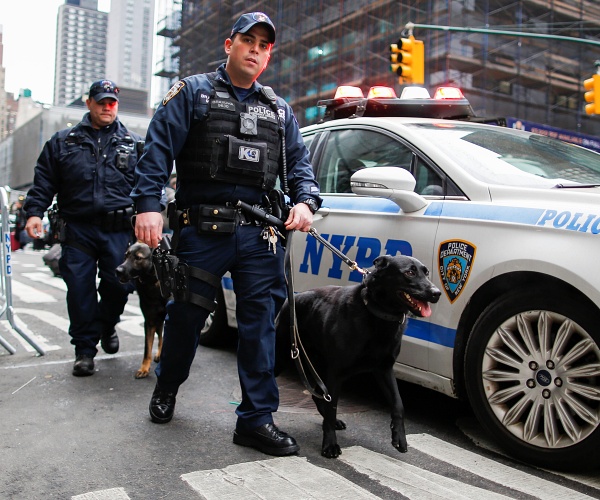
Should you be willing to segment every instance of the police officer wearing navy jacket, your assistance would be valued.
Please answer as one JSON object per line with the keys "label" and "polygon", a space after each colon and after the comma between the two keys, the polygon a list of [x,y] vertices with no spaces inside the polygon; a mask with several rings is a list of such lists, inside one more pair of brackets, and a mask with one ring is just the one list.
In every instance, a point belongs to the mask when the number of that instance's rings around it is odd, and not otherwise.
{"label": "police officer wearing navy jacket", "polygon": [[[77,126],[57,132],[46,143],[37,161],[34,177],[33,187],[29,190],[24,207],[27,214],[26,231],[33,238],[42,238],[42,218],[56,194],[61,226],[62,255],[59,264],[61,275],[67,286],[67,304],[70,321],[69,332],[76,356],[73,368],[73,376],[93,376],[98,340],[106,353],[113,354],[119,350],[119,341],[115,329],[126,304],[130,288],[119,283],[115,273],[133,236],[131,221],[133,202],[130,196],[141,137],[129,131],[117,118],[119,88],[111,80],[100,80],[91,85],[86,102],[89,111]],[[96,274],[101,280],[96,288]]]}
{"label": "police officer wearing navy jacket", "polygon": [[148,408],[154,423],[168,423],[173,416],[178,388],[188,377],[198,342],[198,336],[212,307],[220,279],[227,270],[231,272],[237,300],[238,344],[238,370],[242,393],[233,440],[236,444],[253,447],[265,453],[281,456],[295,453],[300,449],[294,439],[274,425],[273,414],[278,408],[279,396],[274,371],[275,317],[285,298],[285,286],[283,269],[284,251],[279,236],[235,208],[235,201],[261,205],[279,177],[283,184],[285,154],[289,196],[294,204],[285,223],[286,229],[308,231],[321,201],[306,148],[290,106],[266,89],[255,80],[267,66],[275,38],[275,28],[265,13],[242,14],[223,45],[228,61],[214,72],[187,77],[175,84],[168,93],[151,121],[146,139],[146,149],[136,168],[136,183],[132,196],[136,205],[136,237],[153,247],[158,246],[162,230],[159,200],[175,159],[177,169],[176,214],[180,229],[176,255],[189,266],[207,272],[213,279],[189,279],[189,287],[195,303],[178,300],[169,302],[161,358],[156,370],[157,383]]}

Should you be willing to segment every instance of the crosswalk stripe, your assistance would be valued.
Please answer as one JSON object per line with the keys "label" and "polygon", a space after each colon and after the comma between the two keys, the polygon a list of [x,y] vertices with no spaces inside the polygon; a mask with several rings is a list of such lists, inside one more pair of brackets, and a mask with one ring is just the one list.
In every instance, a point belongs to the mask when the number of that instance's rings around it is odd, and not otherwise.
{"label": "crosswalk stripe", "polygon": [[27,272],[21,273],[21,276],[25,277],[33,281],[45,284],[52,287],[66,292],[67,289],[66,284],[62,279],[53,276],[46,272],[39,272]]}
{"label": "crosswalk stripe", "polygon": [[[35,341],[37,345],[45,351],[59,350],[61,347],[54,344],[49,344],[47,339],[42,336],[31,331],[25,323],[17,315],[25,310],[17,308],[15,311],[14,319],[15,325],[31,339]],[[21,344],[23,348],[29,352],[32,352],[36,349],[31,345],[12,328],[8,321],[2,321],[1,323],[4,328]],[[44,315],[52,315],[52,313],[39,311],[27,310],[32,314],[37,315],[41,314]],[[61,321],[65,321],[61,318],[57,317]]]}
{"label": "crosswalk stripe", "polygon": [[123,488],[111,488],[113,489],[104,490],[77,495],[70,498],[73,500],[129,500],[130,498],[126,493]]}
{"label": "crosswalk stripe", "polygon": [[199,493],[207,500],[236,500],[241,499],[280,500],[284,498],[300,498],[304,500],[338,499],[343,500],[349,499],[358,500],[379,498],[337,474],[309,463],[306,458],[296,457],[283,457],[274,459],[233,465],[220,469],[193,472],[180,476],[194,490]]}
{"label": "crosswalk stripe", "polygon": [[339,459],[353,468],[392,490],[412,500],[479,500],[484,497],[488,500],[511,498],[493,492],[452,479],[434,473],[358,446],[344,448],[342,454]]}
{"label": "crosswalk stripe", "polygon": [[412,434],[407,437],[409,449],[414,449],[486,479],[542,500],[554,500],[558,498],[569,498],[569,500],[580,500],[593,498],[551,481],[536,477],[511,467],[451,444],[427,434]]}
{"label": "crosswalk stripe", "polygon": [[58,301],[53,296],[45,292],[39,290],[34,287],[27,285],[16,280],[12,280],[11,283],[12,294],[17,297],[21,301],[27,303],[53,303]]}

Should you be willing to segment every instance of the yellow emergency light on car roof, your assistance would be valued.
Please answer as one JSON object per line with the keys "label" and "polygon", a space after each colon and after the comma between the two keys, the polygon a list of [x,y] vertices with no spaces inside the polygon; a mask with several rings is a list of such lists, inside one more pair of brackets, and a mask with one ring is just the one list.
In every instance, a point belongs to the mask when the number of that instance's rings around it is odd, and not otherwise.
{"label": "yellow emergency light on car roof", "polygon": [[397,96],[393,88],[389,87],[381,86],[374,86],[370,88],[367,98],[396,98]]}
{"label": "yellow emergency light on car roof", "polygon": [[434,99],[464,99],[464,95],[460,89],[455,87],[439,87],[436,91],[434,95]]}
{"label": "yellow emergency light on car roof", "polygon": [[339,86],[336,90],[335,94],[334,99],[345,98],[364,98],[364,95],[362,91],[359,87],[351,86]]}

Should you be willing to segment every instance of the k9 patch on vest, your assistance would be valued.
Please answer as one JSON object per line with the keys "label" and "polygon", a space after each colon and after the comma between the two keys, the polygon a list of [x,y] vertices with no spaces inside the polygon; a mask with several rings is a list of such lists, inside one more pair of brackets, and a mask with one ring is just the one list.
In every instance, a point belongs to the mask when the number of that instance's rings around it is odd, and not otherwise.
{"label": "k9 patch on vest", "polygon": [[229,136],[229,152],[226,170],[232,173],[234,172],[238,175],[254,178],[261,176],[266,171],[267,159],[267,144],[260,142],[252,142],[240,140],[232,136]]}
{"label": "k9 patch on vest", "polygon": [[254,148],[245,146],[240,146],[239,150],[238,159],[246,161],[254,162],[258,163],[260,160],[260,151],[258,148]]}

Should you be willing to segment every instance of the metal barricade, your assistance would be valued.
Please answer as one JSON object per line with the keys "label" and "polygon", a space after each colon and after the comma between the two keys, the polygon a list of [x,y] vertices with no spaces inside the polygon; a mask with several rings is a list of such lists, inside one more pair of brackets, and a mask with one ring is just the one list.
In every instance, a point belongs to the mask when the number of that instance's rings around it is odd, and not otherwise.
{"label": "metal barricade", "polygon": [[[0,201],[1,205],[0,210],[2,244],[0,254],[2,258],[2,265],[0,269],[0,320],[5,313],[6,318],[13,329],[37,351],[41,355],[45,354],[44,350],[32,339],[16,324],[14,311],[12,303],[12,269],[11,238],[9,220],[9,210],[7,190],[0,186]],[[12,355],[17,350],[0,335],[0,344]]]}

